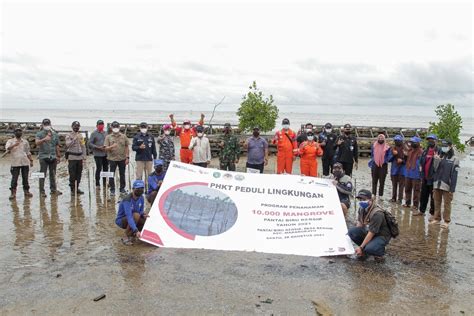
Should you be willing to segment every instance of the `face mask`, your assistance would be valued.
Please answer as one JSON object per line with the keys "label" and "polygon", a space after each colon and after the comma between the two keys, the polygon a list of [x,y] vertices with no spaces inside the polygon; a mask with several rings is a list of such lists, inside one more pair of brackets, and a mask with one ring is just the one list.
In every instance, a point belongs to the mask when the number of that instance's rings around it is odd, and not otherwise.
{"label": "face mask", "polygon": [[401,146],[402,145],[402,141],[395,141],[395,145],[397,146]]}
{"label": "face mask", "polygon": [[312,128],[306,128],[305,132],[306,130],[306,133],[311,132],[312,132]]}
{"label": "face mask", "polygon": [[161,166],[155,168],[156,173],[158,173],[158,174],[162,172],[163,171],[163,167]]}
{"label": "face mask", "polygon": [[187,124],[185,125],[184,126],[185,129],[190,129],[190,125]]}
{"label": "face mask", "polygon": [[171,132],[169,130],[165,130],[167,131],[164,131],[165,136],[166,135],[170,135]]}
{"label": "face mask", "polygon": [[290,126],[287,124],[283,124],[282,127],[284,129],[289,129]]}
{"label": "face mask", "polygon": [[112,128],[112,132],[115,133],[119,133],[120,129],[118,128]]}
{"label": "face mask", "polygon": [[97,128],[98,131],[101,132],[104,130],[104,125],[98,125]]}
{"label": "face mask", "polygon": [[332,129],[325,129],[326,133],[331,133],[332,131]]}
{"label": "face mask", "polygon": [[147,133],[147,129],[145,128],[141,128],[140,131],[142,134],[146,134]]}
{"label": "face mask", "polygon": [[230,133],[230,129],[229,128],[225,128],[224,131],[225,135],[226,134]]}
{"label": "face mask", "polygon": [[77,133],[79,131],[80,127],[73,127],[72,130]]}
{"label": "face mask", "polygon": [[341,170],[336,170],[338,171],[333,171],[333,175],[337,178],[338,178],[338,179],[342,177],[343,173],[343,171]]}
{"label": "face mask", "polygon": [[259,137],[260,133],[258,131],[254,131],[253,134],[254,137]]}
{"label": "face mask", "polygon": [[138,197],[142,196],[144,192],[144,189],[135,189],[134,191],[134,195]]}
{"label": "face mask", "polygon": [[369,207],[369,201],[361,201],[360,200],[359,205],[362,209],[365,209]]}
{"label": "face mask", "polygon": [[435,142],[428,142],[428,146],[431,148],[435,147]]}
{"label": "face mask", "polygon": [[51,126],[43,126],[43,129],[47,131],[49,131],[51,128]]}
{"label": "face mask", "polygon": [[349,135],[351,133],[350,130],[346,130],[343,132],[347,135]]}
{"label": "face mask", "polygon": [[382,144],[386,141],[382,140],[378,140],[379,145],[380,144]]}
{"label": "face mask", "polygon": [[414,148],[418,148],[419,146],[419,144],[417,143],[412,143],[411,147]]}
{"label": "face mask", "polygon": [[447,153],[448,152],[450,148],[448,147],[441,147],[441,151],[444,153]]}
{"label": "face mask", "polygon": [[310,142],[311,141],[314,139],[314,136],[307,136],[307,138]]}
{"label": "face mask", "polygon": [[203,133],[197,133],[197,135],[199,138],[203,137]]}
{"label": "face mask", "polygon": [[17,132],[14,134],[16,138],[21,138],[22,136],[22,132]]}

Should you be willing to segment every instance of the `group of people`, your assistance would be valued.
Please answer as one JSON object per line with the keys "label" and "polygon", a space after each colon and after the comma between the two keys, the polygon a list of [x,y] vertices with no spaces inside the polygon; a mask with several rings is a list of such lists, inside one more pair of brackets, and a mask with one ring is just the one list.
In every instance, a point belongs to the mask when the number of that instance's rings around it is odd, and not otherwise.
{"label": "group of people", "polygon": [[[395,135],[393,144],[387,144],[384,134],[380,134],[371,146],[371,159],[369,163],[372,176],[372,191],[362,190],[355,197],[360,200],[357,226],[349,229],[349,237],[360,246],[356,251],[361,257],[370,254],[378,258],[383,257],[385,247],[390,239],[387,223],[375,202],[377,196],[383,197],[385,180],[390,168],[392,187],[391,201],[413,208],[414,216],[424,215],[429,205],[429,222],[447,228],[451,220],[451,203],[456,186],[459,161],[455,156],[451,140],[441,140],[439,148],[437,136],[433,134],[426,136],[427,147],[423,150],[420,138],[415,136],[405,142],[402,135]],[[181,162],[207,167],[212,159],[210,143],[204,132],[204,113],[194,127],[189,120],[184,120],[180,127],[176,122],[173,114],[169,114],[170,122],[162,127],[163,133],[156,139],[149,133],[147,122],[140,123],[140,131],[132,138],[131,147],[135,153],[136,173],[131,192],[121,200],[116,221],[117,225],[125,229],[129,241],[131,237],[139,235],[146,217],[144,210],[145,198],[152,204],[161,186],[170,162],[177,158],[172,130],[180,143],[179,154]],[[289,119],[285,118],[271,141],[277,148],[276,172],[291,174],[294,161],[300,157],[300,175],[318,177],[318,166],[317,157],[321,157],[324,177],[331,178],[337,190],[343,212],[347,215],[353,191],[352,170],[358,168],[358,144],[350,124],[345,124],[338,136],[331,123],[326,123],[321,133],[316,133],[311,123],[306,124],[303,130],[297,133],[291,129]],[[119,122],[115,121],[110,124],[111,132],[107,131],[103,120],[99,119],[87,145],[93,154],[96,166],[95,180],[96,188],[101,189],[101,171],[119,172],[119,193],[126,194],[125,171],[130,159],[130,140],[121,132]],[[50,195],[62,195],[56,185],[56,168],[61,159],[58,133],[52,128],[50,119],[44,119],[40,130],[36,135],[40,171],[46,175],[49,169]],[[10,199],[15,199],[18,179],[21,172],[25,197],[31,197],[28,181],[29,168],[34,165],[28,142],[22,138],[22,128],[17,128],[14,132],[15,137],[7,141],[6,148],[12,155]],[[80,122],[74,121],[65,142],[65,158],[68,162],[70,194],[83,194],[80,185],[83,166],[87,153],[85,140],[80,131]],[[247,152],[247,172],[263,173],[268,161],[268,141],[260,135],[260,129],[256,125],[251,136],[246,139],[243,145]],[[226,123],[222,134],[217,141],[219,148],[219,167],[223,170],[235,171],[241,155],[240,141],[233,133],[230,123]],[[46,198],[45,179],[40,178],[40,196]],[[115,195],[116,187],[112,176],[108,183],[111,195]],[[104,189],[108,178],[103,178],[102,183]],[[143,174],[149,182],[146,189]]]}

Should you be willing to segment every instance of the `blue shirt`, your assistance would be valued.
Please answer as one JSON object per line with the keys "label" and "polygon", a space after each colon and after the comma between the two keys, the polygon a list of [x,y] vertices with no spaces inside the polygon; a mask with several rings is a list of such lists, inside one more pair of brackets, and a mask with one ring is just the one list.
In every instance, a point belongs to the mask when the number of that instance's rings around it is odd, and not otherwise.
{"label": "blue shirt", "polygon": [[154,171],[148,178],[148,189],[147,194],[149,194],[153,191],[158,191],[161,184],[159,184],[159,181],[163,181],[164,177],[165,179],[166,172],[162,171],[158,176]]}
{"label": "blue shirt", "polygon": [[136,226],[135,222],[133,218],[133,213],[139,213],[142,217],[144,214],[144,204],[145,204],[143,196],[142,196],[135,200],[132,194],[128,194],[120,203],[117,215],[115,222],[118,226],[122,227],[122,219],[126,216],[129,227],[130,226],[133,232],[137,232],[138,230]]}
{"label": "blue shirt", "polygon": [[252,137],[248,138],[247,141],[248,145],[247,162],[250,164],[260,164],[264,163],[265,154],[265,150],[269,149],[268,148],[268,142],[263,138],[259,136],[258,138]]}

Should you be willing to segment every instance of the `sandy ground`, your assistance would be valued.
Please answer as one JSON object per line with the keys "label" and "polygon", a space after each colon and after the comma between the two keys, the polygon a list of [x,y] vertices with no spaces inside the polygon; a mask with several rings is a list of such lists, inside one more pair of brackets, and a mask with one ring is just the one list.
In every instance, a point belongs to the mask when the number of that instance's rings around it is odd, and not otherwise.
{"label": "sandy ground", "polygon": [[[117,199],[106,200],[104,192],[95,190],[92,171],[94,163],[89,156],[81,187],[86,193],[75,202],[68,193],[66,163],[61,163],[58,173],[59,189],[65,193],[58,197],[39,198],[37,180],[32,181],[33,198],[24,200],[21,190],[16,201],[9,201],[9,161],[6,157],[0,161],[2,207],[0,221],[0,315],[129,314],[149,315],[170,314],[204,314],[327,315],[331,314],[348,315],[408,314],[412,315],[449,314],[474,314],[473,299],[473,242],[472,161],[464,157],[453,204],[453,222],[448,231],[427,224],[427,217],[412,217],[410,210],[388,202],[392,184],[387,180],[384,199],[378,202],[395,213],[400,222],[401,236],[389,244],[385,263],[379,264],[372,260],[361,262],[345,257],[324,257],[320,258],[259,253],[158,248],[142,243],[126,247],[119,241],[122,233],[114,224]],[[366,159],[361,159],[359,170],[354,173],[358,189],[369,186],[370,176]],[[274,171],[274,157],[272,157],[267,172]],[[92,300],[104,293],[105,298],[97,302]],[[238,168],[244,170],[244,158]],[[300,172],[296,161],[294,173]],[[217,167],[217,161],[213,160],[211,167]],[[36,161],[34,171],[40,167]]]}

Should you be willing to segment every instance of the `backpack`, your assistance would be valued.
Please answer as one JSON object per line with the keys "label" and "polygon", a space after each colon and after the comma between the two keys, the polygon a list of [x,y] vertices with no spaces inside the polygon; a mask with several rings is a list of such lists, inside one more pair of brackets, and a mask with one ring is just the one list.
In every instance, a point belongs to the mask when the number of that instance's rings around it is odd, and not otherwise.
{"label": "backpack", "polygon": [[383,212],[388,227],[392,238],[396,238],[399,234],[399,227],[398,222],[394,215],[390,212],[384,209],[382,209],[378,212]]}

